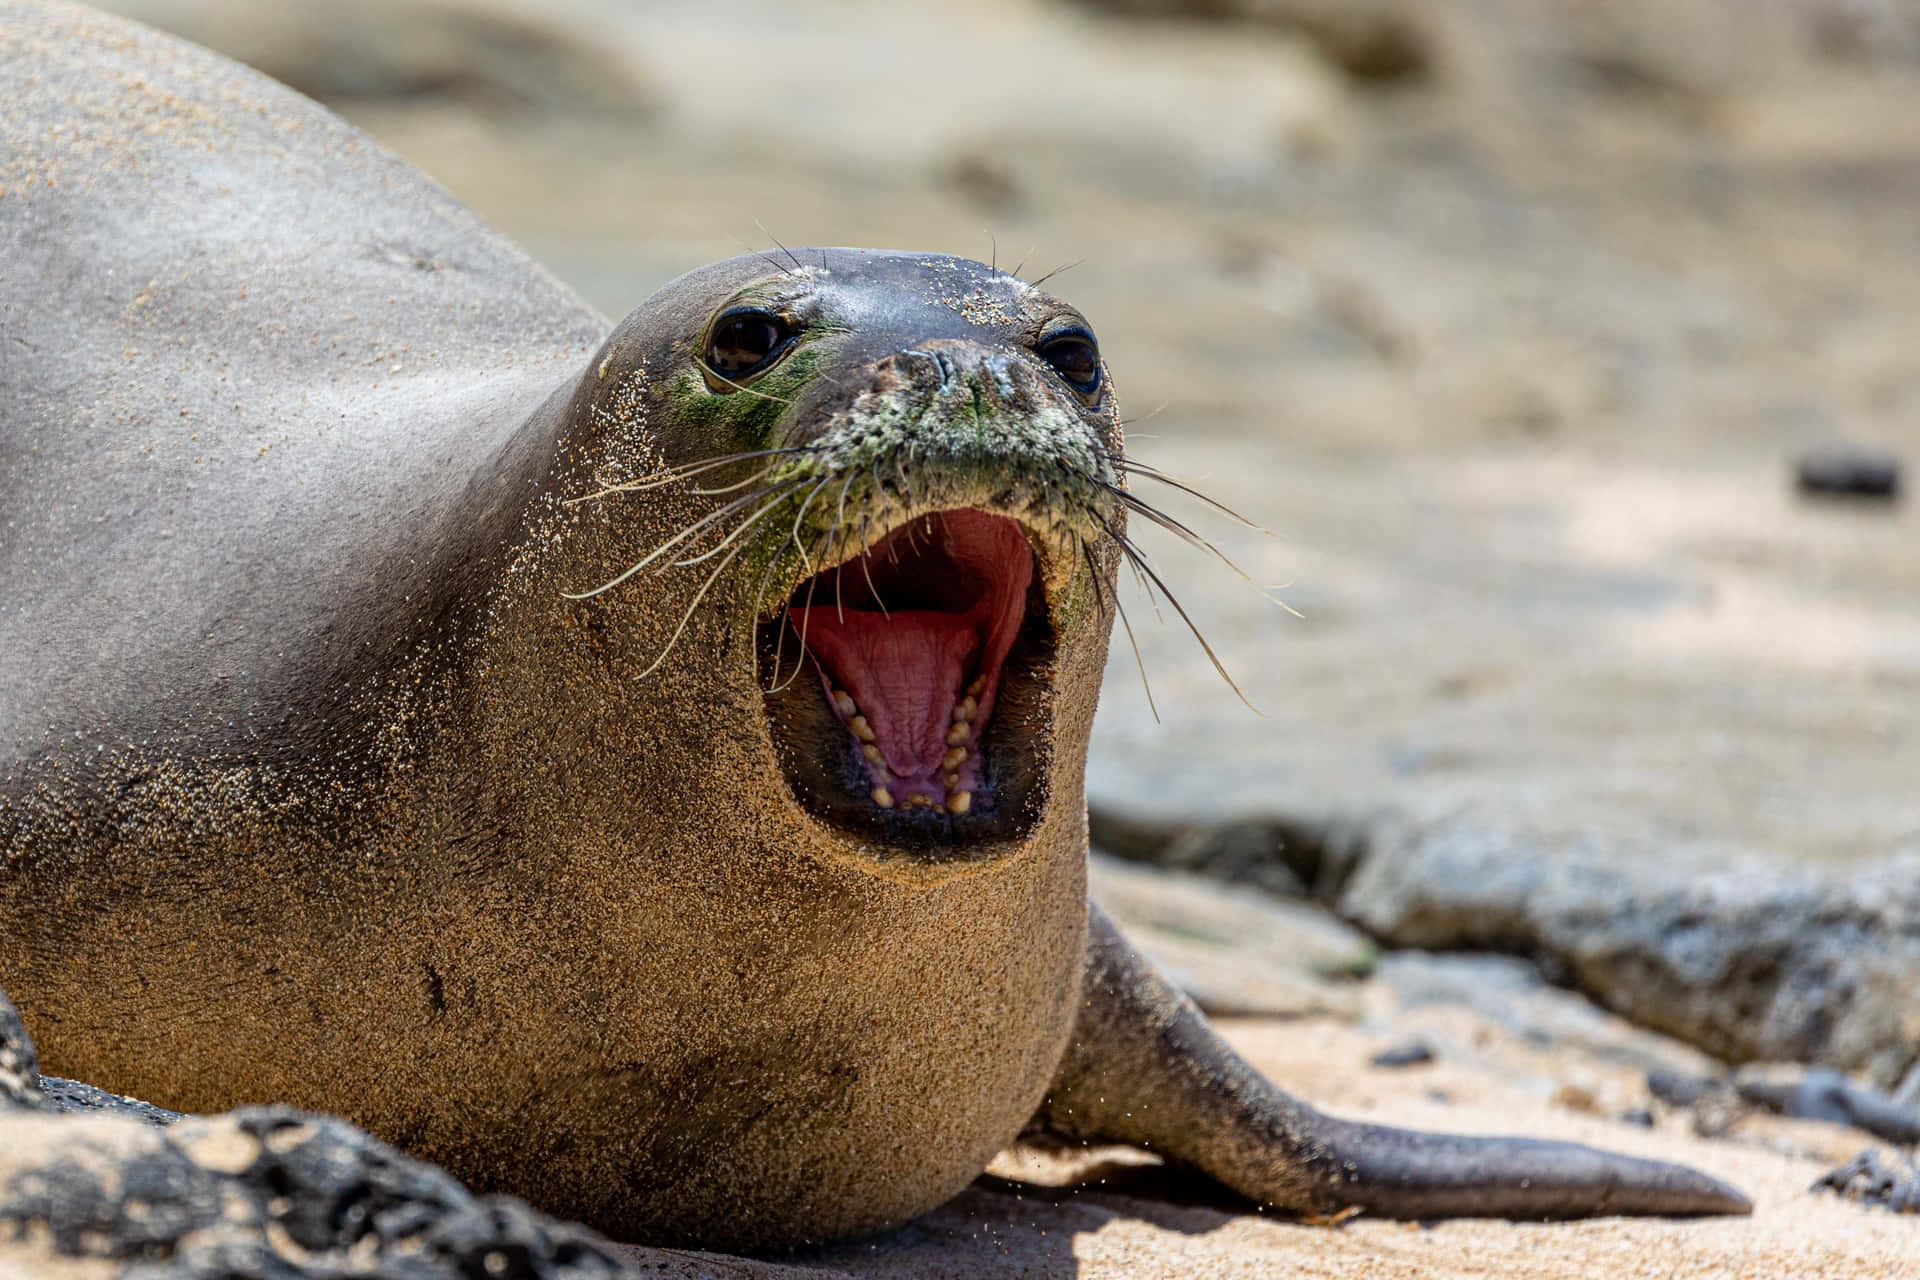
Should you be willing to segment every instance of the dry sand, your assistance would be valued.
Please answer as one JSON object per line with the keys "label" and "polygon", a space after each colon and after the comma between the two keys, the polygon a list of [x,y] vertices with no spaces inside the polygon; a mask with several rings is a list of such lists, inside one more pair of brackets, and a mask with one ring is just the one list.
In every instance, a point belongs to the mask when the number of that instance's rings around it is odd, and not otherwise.
{"label": "dry sand", "polygon": [[[1750,1115],[1717,1140],[1694,1135],[1689,1116],[1654,1105],[1652,1129],[1610,1117],[1648,1103],[1641,1075],[1568,1049],[1537,1050],[1460,1009],[1401,1015],[1390,1035],[1329,1019],[1229,1021],[1223,1025],[1237,1047],[1270,1075],[1327,1108],[1355,1118],[1438,1129],[1564,1138],[1698,1166],[1743,1188],[1756,1203],[1752,1218],[1690,1221],[1615,1219],[1562,1223],[1449,1222],[1427,1225],[1356,1218],[1326,1227],[1257,1215],[1123,1147],[1065,1154],[1018,1149],[1003,1154],[981,1181],[950,1203],[894,1233],[774,1262],[636,1251],[636,1260],[681,1275],[796,1277],[1034,1277],[1121,1280],[1167,1277],[1365,1277],[1371,1280],[1489,1277],[1632,1280],[1920,1277],[1920,1219],[1862,1207],[1808,1188],[1821,1174],[1868,1144],[1861,1135],[1835,1126]],[[1433,1065],[1397,1069],[1366,1067],[1369,1057],[1415,1030],[1444,1049]]]}

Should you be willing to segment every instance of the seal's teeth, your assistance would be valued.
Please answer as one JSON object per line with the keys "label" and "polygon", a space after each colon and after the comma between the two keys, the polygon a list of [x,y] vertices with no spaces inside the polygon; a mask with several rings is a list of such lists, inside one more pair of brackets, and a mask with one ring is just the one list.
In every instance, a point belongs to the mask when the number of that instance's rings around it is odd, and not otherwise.
{"label": "seal's teeth", "polygon": [[891,809],[894,805],[894,800],[890,791],[883,786],[873,788],[871,797],[876,806],[883,809]]}
{"label": "seal's teeth", "polygon": [[864,757],[872,764],[876,766],[884,767],[885,763],[884,756],[877,747],[871,743],[866,743],[861,749]]}
{"label": "seal's teeth", "polygon": [[986,688],[986,679],[985,675],[979,675],[968,685],[965,692],[968,699],[978,699]]}
{"label": "seal's teeth", "polygon": [[958,773],[950,772],[943,775],[943,783],[950,791],[958,786]]}
{"label": "seal's teeth", "polygon": [[956,791],[948,797],[945,806],[947,812],[954,815],[964,815],[970,810],[971,802],[971,791]]}
{"label": "seal's teeth", "polygon": [[834,706],[842,717],[850,720],[858,714],[858,708],[850,695],[842,690],[834,690],[831,695]]}
{"label": "seal's teeth", "polygon": [[945,741],[949,747],[957,747],[969,740],[971,732],[969,724],[962,722],[956,722],[949,730],[945,737]]}
{"label": "seal's teeth", "polygon": [[943,769],[950,771],[955,769],[968,758],[968,752],[965,747],[954,747],[946,752],[941,760]]}
{"label": "seal's teeth", "polygon": [[875,734],[864,715],[854,714],[849,722],[849,727],[855,736],[864,743],[873,743],[875,739]]}
{"label": "seal's teeth", "polygon": [[969,696],[953,708],[952,721],[957,724],[969,722],[977,710],[977,703],[974,697]]}

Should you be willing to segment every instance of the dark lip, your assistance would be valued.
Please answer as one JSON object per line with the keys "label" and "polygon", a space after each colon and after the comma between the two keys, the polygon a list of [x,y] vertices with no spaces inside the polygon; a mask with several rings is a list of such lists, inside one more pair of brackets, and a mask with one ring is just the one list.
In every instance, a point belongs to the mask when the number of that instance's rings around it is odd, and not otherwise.
{"label": "dark lip", "polygon": [[[823,679],[823,666],[810,654],[798,674],[799,646],[785,608],[757,621],[755,637],[764,701],[774,753],[788,790],[800,807],[827,824],[887,852],[930,863],[992,857],[997,846],[1027,837],[1045,812],[1052,747],[1052,699],[1058,638],[1046,591],[1044,539],[1023,522],[1013,518],[1034,562],[1014,636],[1001,663],[992,715],[979,734],[972,763],[974,806],[958,814],[939,807],[882,807],[875,803],[872,767],[844,717],[829,701],[830,679]],[[841,566],[831,566],[796,586],[787,603],[805,598],[808,588]]]}

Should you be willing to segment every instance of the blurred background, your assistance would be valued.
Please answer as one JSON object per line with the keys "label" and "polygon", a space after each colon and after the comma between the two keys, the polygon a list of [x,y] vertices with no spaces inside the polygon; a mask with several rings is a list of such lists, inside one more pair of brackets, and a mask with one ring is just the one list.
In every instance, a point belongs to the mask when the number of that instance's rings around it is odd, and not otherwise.
{"label": "blurred background", "polygon": [[[1722,1056],[1825,1058],[1919,1090],[1914,971],[1920,875],[1920,518],[1896,490],[1920,449],[1920,11],[1907,0],[992,0],[936,5],[860,0],[350,0],[325,6],[232,0],[117,0],[107,6],[229,53],[326,102],[428,172],[615,319],[684,269],[779,242],[934,249],[1018,266],[1092,318],[1126,409],[1135,456],[1204,487],[1273,537],[1155,492],[1298,612],[1288,614],[1191,549],[1146,535],[1149,549],[1254,706],[1243,707],[1172,613],[1127,597],[1159,720],[1119,639],[1089,769],[1097,839],[1114,851],[1314,892],[1387,942],[1520,950],[1597,997]],[[1837,910],[1853,923],[1836,947],[1904,955],[1889,975],[1839,979],[1801,935]],[[1688,982],[1748,993],[1690,1014],[1664,1008]]]}

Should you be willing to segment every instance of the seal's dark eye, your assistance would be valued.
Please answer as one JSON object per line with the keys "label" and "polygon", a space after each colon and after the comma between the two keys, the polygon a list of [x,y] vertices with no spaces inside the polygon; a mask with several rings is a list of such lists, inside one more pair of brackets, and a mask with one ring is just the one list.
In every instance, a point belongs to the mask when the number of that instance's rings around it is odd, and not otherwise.
{"label": "seal's dark eye", "polygon": [[1096,388],[1100,376],[1099,353],[1091,335],[1083,330],[1072,329],[1046,337],[1037,348],[1038,354],[1078,391],[1086,395]]}
{"label": "seal's dark eye", "polygon": [[757,371],[785,349],[792,335],[785,321],[775,314],[758,310],[743,310],[719,318],[712,328],[708,343],[707,360],[711,368],[730,379]]}

